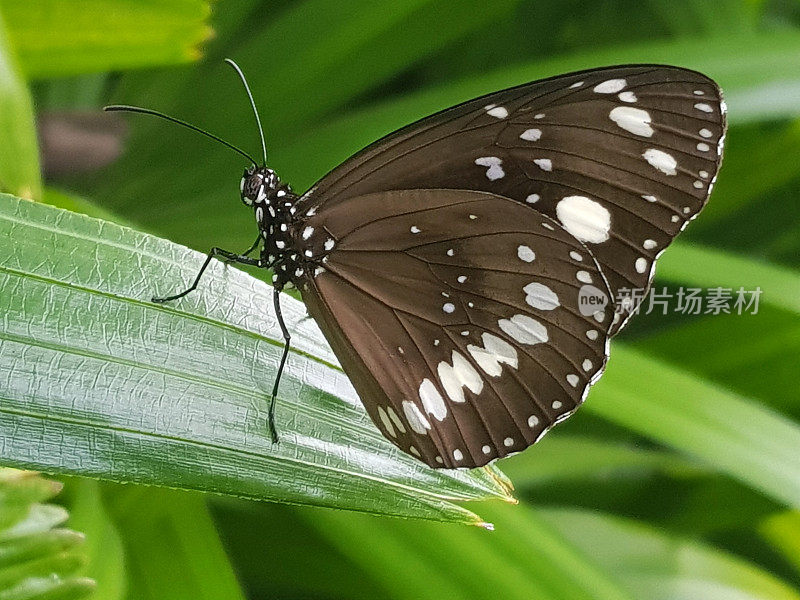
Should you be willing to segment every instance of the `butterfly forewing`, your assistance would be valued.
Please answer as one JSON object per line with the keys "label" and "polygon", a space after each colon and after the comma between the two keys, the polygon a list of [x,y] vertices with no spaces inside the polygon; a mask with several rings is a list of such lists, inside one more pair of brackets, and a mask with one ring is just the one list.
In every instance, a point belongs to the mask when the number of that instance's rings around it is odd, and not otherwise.
{"label": "butterfly forewing", "polygon": [[[552,78],[491,94],[423,119],[368,147],[323,178],[301,201],[301,208],[328,212],[347,199],[388,190],[434,188],[480,190],[511,198],[533,210],[555,218],[570,234],[586,244],[602,268],[614,299],[623,302],[628,313],[637,305],[629,291],[648,288],[656,257],[704,206],[718,171],[725,128],[725,107],[715,82],[696,72],[665,66],[635,66],[601,69]],[[619,318],[610,331],[615,334],[626,322]]]}
{"label": "butterfly forewing", "polygon": [[607,298],[609,288],[588,249],[553,220],[507,198],[483,192],[454,190],[407,190],[342,199],[304,220],[305,230],[327,243],[328,253],[302,293],[311,314],[317,319],[376,424],[392,442],[435,467],[474,467],[523,449],[537,440],[551,425],[572,413],[604,366],[612,308],[598,304],[582,308],[580,298],[591,292],[596,298]]}

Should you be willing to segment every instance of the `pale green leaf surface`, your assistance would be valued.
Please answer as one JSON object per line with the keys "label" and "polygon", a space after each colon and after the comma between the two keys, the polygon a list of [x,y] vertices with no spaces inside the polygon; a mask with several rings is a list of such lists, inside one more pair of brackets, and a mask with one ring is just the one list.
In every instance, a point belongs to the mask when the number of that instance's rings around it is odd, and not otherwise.
{"label": "pale green leaf surface", "polygon": [[742,559],[694,541],[681,539],[635,522],[600,514],[571,509],[551,510],[540,510],[541,518],[577,547],[593,557],[595,561],[607,571],[615,574],[635,598],[653,600],[800,600],[800,594],[775,577]]}
{"label": "pale green leaf surface", "polygon": [[279,330],[271,309],[272,288],[236,270],[214,262],[196,293],[171,306],[153,305],[148,298],[186,285],[198,271],[203,256],[165,241],[99,220],[4,196],[0,198],[0,308],[5,316],[0,337],[0,453],[10,465],[110,479],[196,489],[268,500],[329,506],[421,518],[477,522],[476,516],[449,501],[493,497],[508,499],[508,487],[495,470],[434,471],[396,449],[372,425],[317,328],[300,303],[283,296],[284,315],[293,335],[294,349],[286,369],[277,408],[277,424],[283,440],[276,447],[270,443],[266,423],[267,400],[281,349]]}
{"label": "pale green leaf surface", "polygon": [[707,381],[688,374],[681,369],[648,357],[625,345],[613,343],[607,371],[590,395],[584,410],[701,459],[709,465],[789,506],[800,508],[800,426],[756,402],[741,397]]}
{"label": "pale green leaf surface", "polygon": [[40,0],[25,2],[14,0],[0,0],[0,11],[5,15],[10,39],[16,50],[23,71],[30,79],[187,62],[200,56],[199,46],[211,33],[206,21],[211,11],[206,0],[163,0],[159,2],[139,2],[132,0],[80,0]]}

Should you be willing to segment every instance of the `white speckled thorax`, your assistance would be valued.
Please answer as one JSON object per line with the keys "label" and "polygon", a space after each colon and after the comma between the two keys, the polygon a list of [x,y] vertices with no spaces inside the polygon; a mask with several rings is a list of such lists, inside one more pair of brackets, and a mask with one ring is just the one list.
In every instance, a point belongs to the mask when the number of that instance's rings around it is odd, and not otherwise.
{"label": "white speckled thorax", "polygon": [[272,169],[261,167],[246,170],[241,182],[242,201],[253,208],[256,221],[263,240],[261,255],[261,266],[274,269],[273,286],[282,290],[288,283],[302,288],[304,278],[318,275],[328,252],[333,249],[334,242],[331,238],[315,233],[314,228],[304,225],[304,216],[297,214],[296,204],[300,197],[293,193],[289,185],[282,183]]}

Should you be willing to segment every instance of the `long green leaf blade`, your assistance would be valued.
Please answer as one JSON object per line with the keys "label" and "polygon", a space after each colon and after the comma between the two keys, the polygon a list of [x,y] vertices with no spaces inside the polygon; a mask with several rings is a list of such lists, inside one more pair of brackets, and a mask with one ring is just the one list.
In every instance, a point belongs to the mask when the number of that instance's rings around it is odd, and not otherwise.
{"label": "long green leaf blade", "polygon": [[210,27],[205,23],[211,11],[207,0],[170,0],[146,3],[129,1],[87,0],[76,2],[69,0],[38,0],[34,2],[19,2],[15,0],[0,0],[0,9],[6,18],[10,37],[18,53],[23,72],[30,78],[44,78],[120,69],[187,62],[200,56],[198,45],[210,35]]}
{"label": "long green leaf blade", "polygon": [[789,506],[800,508],[800,426],[776,413],[674,367],[650,358],[621,344],[612,347],[608,370],[591,394],[584,409],[611,421],[697,457],[731,476]]}
{"label": "long green leaf blade", "polygon": [[762,291],[761,302],[795,313],[800,313],[800,274],[789,269],[727,252],[680,242],[668,250],[659,262],[658,275],[663,278],[695,285],[727,287],[736,290],[741,286],[746,290],[754,290],[759,286]]}
{"label": "long green leaf blade", "polygon": [[2,13],[0,13],[0,137],[3,141],[0,145],[0,191],[6,191],[28,198],[37,198],[41,191],[37,142],[33,111],[33,105],[28,88],[18,69],[16,60],[9,42]]}
{"label": "long green leaf blade", "polygon": [[115,480],[203,490],[273,501],[337,507],[377,513],[476,523],[479,518],[449,501],[495,497],[509,499],[507,484],[495,469],[462,472],[435,471],[397,450],[372,425],[314,323],[306,318],[302,304],[284,295],[284,315],[293,333],[294,350],[285,371],[276,416],[283,441],[272,446],[266,427],[267,401],[281,350],[279,331],[271,310],[271,288],[236,270],[214,263],[196,293],[171,306],[151,304],[150,297],[185,285],[197,273],[203,256],[166,241],[96,219],[0,195],[0,312],[5,315],[0,334],[0,448],[7,464]]}
{"label": "long green leaf blade", "polygon": [[593,556],[602,567],[617,575],[634,597],[652,600],[730,600],[734,598],[742,600],[800,600],[800,595],[788,585],[765,571],[742,559],[695,541],[682,539],[629,520],[573,509],[541,510],[542,519],[562,534],[574,545]]}

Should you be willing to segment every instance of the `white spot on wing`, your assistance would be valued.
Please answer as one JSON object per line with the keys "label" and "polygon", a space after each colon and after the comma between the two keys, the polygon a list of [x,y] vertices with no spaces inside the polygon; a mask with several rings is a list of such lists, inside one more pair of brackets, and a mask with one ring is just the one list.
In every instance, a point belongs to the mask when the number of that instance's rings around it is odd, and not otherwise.
{"label": "white spot on wing", "polygon": [[538,425],[539,421],[538,417],[535,415],[530,415],[527,421],[529,427],[533,428]]}
{"label": "white spot on wing", "polygon": [[482,370],[492,377],[498,377],[502,372],[501,362],[517,369],[518,364],[518,356],[516,350],[510,344],[498,337],[488,332],[484,332],[481,337],[483,343],[483,347],[474,345],[470,345],[466,348],[472,357]]}
{"label": "white spot on wing", "polygon": [[499,106],[493,106],[487,110],[487,114],[494,117],[499,119],[503,119],[507,118],[509,113],[505,107]]}
{"label": "white spot on wing", "polygon": [[534,193],[527,196],[525,201],[528,203],[532,204],[538,202],[540,198],[539,194]]}
{"label": "white spot on wing", "polygon": [[517,250],[517,253],[520,260],[530,263],[535,260],[535,254],[529,246],[525,245],[520,245]]}
{"label": "white spot on wing", "polygon": [[483,388],[483,381],[480,375],[472,366],[464,356],[457,352],[453,351],[452,356],[452,365],[444,361],[439,363],[437,370],[442,386],[450,399],[454,402],[461,403],[465,402],[463,387],[465,386],[475,394],[479,394]]}
{"label": "white spot on wing", "polygon": [[412,234],[416,234],[420,233],[421,230],[416,226],[412,226],[410,229],[410,231]]}
{"label": "white spot on wing", "polygon": [[706,128],[703,128],[699,130],[700,137],[701,136],[705,138],[710,138],[714,135],[713,134],[710,130]]}
{"label": "white spot on wing", "polygon": [[713,109],[710,104],[704,103],[695,103],[694,108],[703,112],[712,113]]}
{"label": "white spot on wing", "polygon": [[529,141],[538,141],[541,137],[542,133],[540,129],[535,128],[531,128],[524,131],[519,137],[524,140]]}
{"label": "white spot on wing", "polygon": [[455,309],[455,308],[454,304],[450,303],[446,303],[442,306],[442,310],[446,313],[453,313]]}
{"label": "white spot on wing", "polygon": [[610,79],[596,85],[593,89],[596,93],[610,94],[620,92],[627,84],[626,79]]}
{"label": "white spot on wing", "polygon": [[576,277],[580,282],[590,284],[588,283],[592,283],[592,279],[590,275],[587,271],[581,270],[576,273]]}
{"label": "white spot on wing", "polygon": [[546,171],[552,171],[552,163],[551,159],[542,158],[544,159],[534,159],[533,162],[543,170]]}
{"label": "white spot on wing", "polygon": [[598,331],[593,329],[589,329],[586,333],[587,338],[591,340],[596,340],[598,337]]}
{"label": "white spot on wing", "polygon": [[637,102],[637,98],[632,91],[625,91],[618,94],[618,97],[621,101],[629,103],[633,103]]}
{"label": "white spot on wing", "polygon": [[392,406],[387,406],[386,410],[388,415],[394,424],[398,431],[402,433],[406,433],[406,429],[398,415]]}
{"label": "white spot on wing", "polygon": [[533,282],[526,285],[523,290],[526,294],[526,301],[531,307],[542,310],[553,310],[561,305],[560,304],[558,297],[554,291],[546,285],[537,282]]}
{"label": "white spot on wing", "polygon": [[642,155],[649,164],[664,174],[673,176],[677,174],[676,168],[677,166],[677,162],[673,156],[661,150],[650,148],[645,151]]}
{"label": "white spot on wing", "polygon": [[416,405],[412,401],[405,400],[402,404],[404,414],[412,430],[421,435],[426,435],[431,426],[428,420]]}
{"label": "white spot on wing", "polygon": [[[569,384],[573,387],[577,387],[579,380],[578,376],[574,374],[567,374],[566,378]],[[559,408],[555,406],[555,401],[554,404],[553,408]],[[560,403],[559,406],[560,408]]]}
{"label": "white spot on wing", "polygon": [[657,198],[655,196],[651,195],[642,195],[642,198],[648,201],[649,202],[653,203],[657,202]]}
{"label": "white spot on wing", "polygon": [[643,248],[649,250],[654,249],[657,245],[658,244],[654,240],[650,239],[646,239],[643,243]]}
{"label": "white spot on wing", "polygon": [[646,137],[651,137],[655,130],[650,126],[651,120],[651,115],[646,111],[639,108],[628,106],[620,106],[611,110],[608,117],[621,128],[635,135]]}
{"label": "white spot on wing", "polygon": [[645,273],[647,266],[647,260],[643,257],[638,257],[635,262],[635,268],[637,272],[641,274]]}
{"label": "white spot on wing", "polygon": [[531,345],[547,342],[548,338],[547,328],[538,321],[524,314],[517,314],[508,319],[500,319],[498,322],[500,329],[516,341],[522,344]]}
{"label": "white spot on wing", "polygon": [[513,438],[509,437],[508,437],[504,439],[504,446],[509,447],[513,446],[514,442]]}
{"label": "white spot on wing", "polygon": [[453,452],[453,456],[455,461],[459,461],[463,460],[463,454],[461,450],[456,448]]}
{"label": "white spot on wing", "polygon": [[426,377],[422,382],[419,388],[419,397],[426,412],[438,420],[443,421],[447,414],[447,408],[441,395],[431,380]]}
{"label": "white spot on wing", "polygon": [[314,232],[314,228],[310,226],[309,226],[304,229],[302,233],[302,237],[304,240],[308,240]]}
{"label": "white spot on wing", "polygon": [[595,201],[583,196],[568,196],[559,201],[556,207],[556,213],[558,218],[569,233],[581,241],[593,243],[600,243],[608,240],[611,223],[611,216],[608,210]]}
{"label": "white spot on wing", "polygon": [[502,162],[500,158],[493,156],[489,156],[485,157],[480,157],[474,160],[476,165],[488,167],[486,174],[487,178],[493,181],[504,177],[505,173],[501,166]]}
{"label": "white spot on wing", "polygon": [[383,407],[384,406],[378,406],[378,411],[379,417],[386,431],[391,437],[395,438],[397,434],[396,433],[394,427],[387,414]]}

